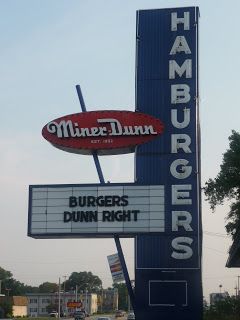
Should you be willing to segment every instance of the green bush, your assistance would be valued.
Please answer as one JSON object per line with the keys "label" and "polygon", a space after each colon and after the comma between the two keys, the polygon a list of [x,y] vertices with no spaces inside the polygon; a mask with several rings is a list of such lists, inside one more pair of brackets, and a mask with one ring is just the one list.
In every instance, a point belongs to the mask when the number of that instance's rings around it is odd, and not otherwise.
{"label": "green bush", "polygon": [[224,300],[218,301],[214,304],[204,309],[204,315],[203,319],[206,320],[240,320],[240,299],[238,298],[233,297],[229,297],[225,299]]}
{"label": "green bush", "polygon": [[0,303],[0,307],[3,311],[2,314],[3,312],[2,318],[10,318],[12,317],[13,307],[11,302],[9,301],[3,301]]}

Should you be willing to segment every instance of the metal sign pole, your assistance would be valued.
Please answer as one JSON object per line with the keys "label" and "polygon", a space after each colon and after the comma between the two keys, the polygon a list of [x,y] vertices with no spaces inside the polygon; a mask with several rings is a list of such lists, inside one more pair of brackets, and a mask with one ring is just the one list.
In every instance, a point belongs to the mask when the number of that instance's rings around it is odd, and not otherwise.
{"label": "metal sign pole", "polygon": [[[135,298],[131,283],[128,272],[126,264],[119,237],[118,235],[114,235],[114,238],[118,253],[120,261],[122,267],[125,280],[128,292],[131,302],[134,312],[135,310]],[[101,184],[105,184],[105,182],[103,174],[99,160],[96,152],[93,152],[93,156],[98,175]],[[81,90],[80,85],[76,85],[76,88],[82,112],[87,112],[86,107],[82,94]]]}
{"label": "metal sign pole", "polygon": [[[97,155],[96,152],[93,152],[93,157],[97,171],[100,182],[100,183],[105,184],[104,177],[101,168],[99,160]],[[82,94],[81,90],[80,85],[76,85],[76,88],[80,104],[83,113],[87,111],[86,108],[84,100]]]}
{"label": "metal sign pole", "polygon": [[123,271],[124,276],[126,283],[127,288],[133,310],[136,311],[135,296],[132,287],[128,272],[124,257],[121,245],[120,240],[118,235],[114,235],[114,238],[118,253],[121,264]]}

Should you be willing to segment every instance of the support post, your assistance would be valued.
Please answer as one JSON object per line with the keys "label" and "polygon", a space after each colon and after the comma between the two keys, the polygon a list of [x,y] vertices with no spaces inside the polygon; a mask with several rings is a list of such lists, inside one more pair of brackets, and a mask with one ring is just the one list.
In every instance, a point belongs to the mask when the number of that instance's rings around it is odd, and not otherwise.
{"label": "support post", "polygon": [[61,304],[60,306],[61,302],[61,299],[60,295],[61,289],[61,285],[60,276],[59,278],[58,293],[58,318],[59,320],[61,316],[60,311],[61,313]]}
{"label": "support post", "polygon": [[[103,174],[101,168],[97,153],[95,152],[93,152],[93,157],[97,171],[100,182],[100,183],[104,184],[105,183]],[[80,104],[83,113],[87,111],[86,108],[84,100],[82,94],[81,90],[80,85],[76,85],[76,88]]]}
{"label": "support post", "polygon": [[135,298],[131,283],[128,272],[124,257],[121,245],[120,240],[118,235],[114,235],[114,238],[118,253],[121,265],[123,270],[124,276],[126,283],[126,287],[127,285],[128,292],[133,309],[135,312]]}
{"label": "support post", "polygon": [[239,298],[239,289],[240,291],[239,284],[239,280],[240,276],[236,277],[238,278],[238,282],[237,289],[238,290],[237,295]]}
{"label": "support post", "polygon": [[75,294],[75,301],[78,302],[78,285],[76,285]]}
{"label": "support post", "polygon": [[[124,276],[126,283],[127,288],[131,303],[134,311],[135,311],[135,299],[134,294],[129,276],[123,253],[119,237],[118,235],[114,235],[114,238],[118,253]],[[105,182],[104,178],[100,164],[97,153],[93,151],[93,156],[99,179],[101,184],[105,184]],[[82,94],[81,90],[80,85],[76,85],[76,88],[82,112],[87,112],[84,100]]]}

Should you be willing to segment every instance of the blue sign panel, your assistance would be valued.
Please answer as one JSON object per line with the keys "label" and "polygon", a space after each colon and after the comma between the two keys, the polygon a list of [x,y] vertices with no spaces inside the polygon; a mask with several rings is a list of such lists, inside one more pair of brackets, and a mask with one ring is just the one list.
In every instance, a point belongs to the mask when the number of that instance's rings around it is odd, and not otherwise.
{"label": "blue sign panel", "polygon": [[[198,22],[199,12],[197,7],[180,8],[157,10],[142,10],[137,13],[137,51],[136,74],[136,110],[150,114],[162,120],[165,127],[163,134],[155,140],[138,148],[136,155],[136,183],[157,183],[165,186],[165,232],[158,235],[138,236],[136,242],[136,299],[141,302],[142,312],[136,318],[140,320],[149,317],[158,315],[176,317],[184,319],[197,319],[201,317],[201,302],[202,298],[201,279],[201,228],[200,205],[200,165],[198,113]],[[176,292],[184,292],[173,297],[173,286]]]}

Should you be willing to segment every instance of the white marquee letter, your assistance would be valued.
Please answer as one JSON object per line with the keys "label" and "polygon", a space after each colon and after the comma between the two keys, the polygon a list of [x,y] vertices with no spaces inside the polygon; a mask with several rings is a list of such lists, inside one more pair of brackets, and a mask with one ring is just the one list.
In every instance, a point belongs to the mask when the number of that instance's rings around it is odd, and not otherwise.
{"label": "white marquee letter", "polygon": [[[191,143],[191,139],[189,135],[185,134],[172,134],[171,137],[171,153],[178,153],[178,149],[182,149],[185,153],[191,153],[191,149],[189,147]],[[179,140],[184,140],[183,142],[179,142]]]}
{"label": "white marquee letter", "polygon": [[189,12],[184,12],[184,17],[182,18],[178,18],[177,16],[177,12],[173,12],[171,15],[171,31],[177,31],[177,28],[178,24],[183,23],[184,25],[184,30],[188,30],[190,29],[190,25],[189,20],[190,22],[190,16]]}
{"label": "white marquee letter", "polygon": [[[173,252],[171,255],[172,258],[177,259],[188,259],[192,257],[193,253],[193,251],[191,247],[189,246],[192,244],[193,240],[192,238],[186,237],[179,237],[172,240],[172,248],[178,251],[182,251],[180,252],[173,251]],[[182,252],[183,251],[185,252]]]}
{"label": "white marquee letter", "polygon": [[186,40],[184,36],[177,36],[172,47],[171,52],[170,50],[170,55],[175,55],[176,53],[183,52],[186,54],[191,54],[191,51]]}
{"label": "white marquee letter", "polygon": [[[193,231],[193,230],[190,225],[192,221],[192,216],[189,212],[185,211],[172,211],[172,231],[178,231],[180,226],[181,226],[187,231]],[[184,218],[184,220],[180,219],[178,218]]]}
{"label": "white marquee letter", "polygon": [[[191,205],[192,203],[192,199],[189,198],[190,195],[188,191],[185,190],[192,190],[192,185],[187,184],[185,185],[172,185],[172,205]],[[181,191],[184,190],[186,191]]]}
{"label": "white marquee letter", "polygon": [[171,112],[171,119],[172,125],[176,128],[181,129],[185,128],[189,125],[190,121],[190,109],[188,108],[184,108],[183,111],[184,118],[182,122],[179,122],[177,118],[178,118],[177,116],[178,110],[176,109],[172,109]]}
{"label": "white marquee letter", "polygon": [[172,104],[185,103],[189,102],[191,97],[190,94],[190,88],[188,85],[184,84],[177,84],[175,85],[171,85],[171,102]]}
{"label": "white marquee letter", "polygon": [[182,65],[183,66],[179,66],[177,62],[174,60],[170,60],[169,63],[169,79],[175,79],[175,73],[177,73],[181,78],[185,71],[186,73],[186,78],[192,78],[192,60],[190,59],[186,59]]}
{"label": "white marquee letter", "polygon": [[[178,159],[174,161],[173,161],[170,167],[170,171],[173,177],[177,178],[178,179],[184,179],[190,176],[190,175],[192,171],[192,166],[188,166],[186,165],[190,162],[185,159]],[[177,171],[177,167],[180,166],[179,171]]]}

